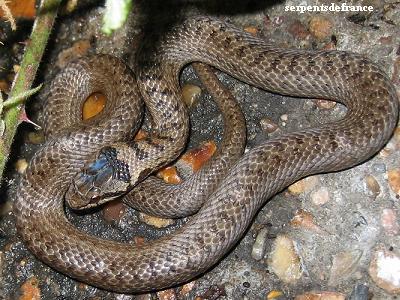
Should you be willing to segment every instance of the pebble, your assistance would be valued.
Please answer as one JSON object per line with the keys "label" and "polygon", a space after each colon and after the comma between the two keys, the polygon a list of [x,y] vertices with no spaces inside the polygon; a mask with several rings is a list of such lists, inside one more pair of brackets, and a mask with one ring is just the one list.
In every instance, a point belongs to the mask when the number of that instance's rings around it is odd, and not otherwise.
{"label": "pebble", "polygon": [[44,132],[42,131],[36,131],[34,132],[29,132],[28,135],[28,139],[29,143],[37,145],[38,144],[42,144],[45,140]]}
{"label": "pebble", "polygon": [[290,225],[295,228],[303,228],[311,230],[318,233],[325,233],[325,231],[321,229],[322,228],[315,224],[314,217],[312,214],[306,211],[302,210],[298,210],[295,215],[290,222]]}
{"label": "pebble", "polygon": [[209,286],[208,290],[199,296],[195,297],[195,300],[200,300],[215,299],[219,299],[226,295],[225,287],[221,285],[214,285],[210,287]]}
{"label": "pebble", "polygon": [[369,288],[367,285],[363,284],[357,283],[354,287],[351,294],[349,298],[349,300],[368,300],[370,299],[369,294]]}
{"label": "pebble", "polygon": [[91,46],[90,41],[88,40],[82,40],[75,42],[71,47],[60,52],[57,58],[56,65],[56,66],[60,68],[64,68],[69,62],[77,58],[85,55],[88,51]]}
{"label": "pebble", "polygon": [[315,101],[318,108],[327,110],[332,109],[338,104],[336,102],[325,100],[319,99]]}
{"label": "pebble", "polygon": [[273,245],[273,249],[268,258],[268,263],[272,271],[277,275],[279,279],[286,283],[294,283],[301,277],[302,273],[301,262],[295,247],[294,241],[288,237],[283,235],[279,235],[275,240]]}
{"label": "pebble", "polygon": [[147,241],[145,237],[136,235],[133,238],[133,242],[136,246],[141,247],[143,247],[146,243]]}
{"label": "pebble", "polygon": [[266,299],[268,300],[272,300],[280,297],[283,295],[283,292],[278,290],[274,290],[270,291],[267,295]]}
{"label": "pebble", "polygon": [[177,298],[176,294],[174,290],[175,289],[168,289],[166,290],[162,290],[164,291],[157,292],[157,296],[159,300],[176,300]]}
{"label": "pebble", "polygon": [[108,222],[112,222],[114,221],[116,222],[120,220],[124,214],[126,209],[126,206],[119,200],[114,200],[116,201],[111,201],[105,204],[104,207],[103,212],[103,216],[104,220]]}
{"label": "pebble", "polygon": [[386,165],[383,163],[374,163],[373,165],[372,163],[372,168],[374,172],[381,173],[385,173],[386,171]]}
{"label": "pebble", "polygon": [[189,108],[193,106],[196,101],[199,97],[201,93],[201,89],[199,86],[191,84],[185,84],[182,88],[182,97],[184,102]]}
{"label": "pebble", "polygon": [[309,30],[312,35],[318,39],[321,40],[329,38],[332,34],[332,29],[333,25],[331,21],[328,19],[324,17],[319,16],[315,16],[313,17],[312,17],[309,23]]}
{"label": "pebble", "polygon": [[312,192],[310,197],[312,202],[316,205],[320,206],[326,203],[330,200],[330,195],[328,190],[326,187],[322,187],[317,190],[313,192]]}
{"label": "pebble", "polygon": [[387,172],[388,180],[389,185],[392,190],[392,191],[398,195],[400,195],[400,169],[392,169]]}
{"label": "pebble", "polygon": [[371,175],[367,175],[365,178],[366,185],[367,189],[371,192],[374,198],[375,198],[380,194],[381,190],[380,186],[378,182],[375,178],[375,177]]}
{"label": "pebble", "polygon": [[6,93],[10,92],[9,91],[10,86],[8,82],[6,80],[2,79],[0,79],[0,91],[2,91]]}
{"label": "pebble", "polygon": [[152,300],[152,296],[149,292],[148,294],[143,294],[135,296],[135,300]]}
{"label": "pebble", "polygon": [[195,285],[196,281],[191,281],[191,282],[184,284],[181,288],[178,293],[179,299],[183,297],[186,297],[193,289]]}
{"label": "pebble", "polygon": [[191,167],[192,173],[197,171],[201,169],[201,168],[213,155],[216,151],[217,147],[214,141],[205,141],[198,147],[194,148],[182,155],[182,156],[178,161],[180,167],[184,167],[181,165],[184,164]]}
{"label": "pebble", "polygon": [[171,225],[175,222],[174,221],[173,219],[168,219],[160,218],[152,216],[142,213],[140,213],[139,216],[140,220],[145,223],[149,225],[153,226],[157,228],[163,228]]}
{"label": "pebble", "polygon": [[381,151],[379,151],[379,156],[383,158],[386,158],[390,156],[396,149],[396,145],[394,141],[392,140],[391,139]]}
{"label": "pebble", "polygon": [[288,189],[289,192],[294,195],[299,195],[303,193],[307,192],[314,188],[319,182],[319,178],[317,174],[316,176],[310,176],[298,181],[295,183],[289,186]]}
{"label": "pebble", "polygon": [[380,249],[376,250],[372,257],[368,272],[375,284],[386,291],[393,294],[400,294],[400,257],[394,253],[385,249],[381,245]]}
{"label": "pebble", "polygon": [[332,266],[330,270],[330,274],[328,284],[331,286],[335,286],[344,280],[348,278],[355,272],[364,251],[359,250],[355,250],[351,251],[342,252],[337,254],[333,256]]}
{"label": "pebble", "polygon": [[395,145],[395,147],[397,150],[400,149],[400,127],[396,127],[393,134],[392,140]]}
{"label": "pebble", "polygon": [[87,120],[95,116],[101,112],[104,108],[106,104],[107,99],[105,95],[101,93],[97,92],[90,95],[83,104],[82,111],[82,120]]}
{"label": "pebble", "polygon": [[26,159],[22,158],[23,159],[18,159],[16,163],[15,164],[16,171],[20,174],[24,174],[28,166],[28,161],[27,163]]}
{"label": "pebble", "polygon": [[258,32],[258,28],[254,26],[249,26],[242,28],[245,29],[243,30],[249,33],[254,36],[257,36]]}
{"label": "pebble", "polygon": [[271,119],[267,118],[262,118],[260,121],[260,125],[263,131],[268,133],[272,133],[276,131],[279,128],[277,124],[272,121]]}
{"label": "pebble", "polygon": [[253,245],[251,254],[252,258],[256,260],[260,260],[264,258],[265,253],[265,249],[267,240],[268,229],[266,228],[262,228],[258,233],[256,237],[255,241]]}
{"label": "pebble", "polygon": [[161,178],[162,179],[166,182],[172,184],[178,184],[182,182],[182,180],[177,170],[177,167],[175,166],[168,166],[161,169],[161,170],[157,172],[157,177]]}
{"label": "pebble", "polygon": [[381,216],[381,224],[384,229],[386,234],[389,236],[394,236],[399,234],[399,228],[400,230],[399,224],[397,220],[397,216],[396,212],[392,209],[383,209]]}
{"label": "pebble", "polygon": [[345,295],[341,293],[335,292],[323,291],[319,291],[321,292],[308,292],[304,294],[300,295],[298,295],[293,299],[298,300],[345,300]]}
{"label": "pebble", "polygon": [[296,20],[289,26],[288,31],[289,33],[293,35],[293,37],[297,38],[301,40],[305,40],[310,34],[306,28],[300,21]]}
{"label": "pebble", "polygon": [[2,203],[0,200],[0,216],[2,216],[6,215],[12,211],[13,210],[13,206],[12,201],[8,200]]}
{"label": "pebble", "polygon": [[288,114],[283,114],[280,116],[280,120],[285,122],[288,121]]}
{"label": "pebble", "polygon": [[41,292],[39,288],[39,283],[37,278],[35,277],[31,277],[21,285],[20,290],[20,295],[17,300],[40,300],[41,298]]}

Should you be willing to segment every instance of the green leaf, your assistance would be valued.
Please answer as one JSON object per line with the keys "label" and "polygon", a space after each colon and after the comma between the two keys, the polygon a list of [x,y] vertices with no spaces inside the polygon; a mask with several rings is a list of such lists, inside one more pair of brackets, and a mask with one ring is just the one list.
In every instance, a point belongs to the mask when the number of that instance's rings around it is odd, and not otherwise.
{"label": "green leaf", "polygon": [[121,28],[127,19],[132,6],[132,0],[106,0],[105,7],[106,7],[103,19],[103,23],[102,30],[105,34],[109,35],[115,30]]}

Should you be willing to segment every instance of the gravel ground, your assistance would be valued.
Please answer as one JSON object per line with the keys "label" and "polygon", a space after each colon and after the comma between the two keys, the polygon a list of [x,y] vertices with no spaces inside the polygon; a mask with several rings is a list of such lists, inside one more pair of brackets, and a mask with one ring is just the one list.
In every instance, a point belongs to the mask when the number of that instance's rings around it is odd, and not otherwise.
{"label": "gravel ground", "polygon": [[[56,272],[33,257],[16,233],[14,219],[11,207],[24,160],[28,161],[43,141],[41,134],[25,124],[19,132],[0,197],[0,299],[294,299],[395,299],[400,292],[400,225],[399,216],[400,174],[398,151],[400,147],[400,130],[396,131],[388,145],[372,159],[352,169],[336,173],[313,176],[290,187],[270,200],[259,213],[249,230],[235,249],[210,271],[186,285],[157,293],[133,296],[112,293],[82,284]],[[380,64],[387,72],[400,93],[400,2],[392,0],[362,0],[346,1],[347,5],[363,5],[373,7],[369,12],[342,12],[330,13],[286,11],[290,7],[336,3],[341,6],[343,1],[321,1],[301,0],[283,1],[273,5],[271,1],[216,1],[200,7],[198,1],[188,1],[190,5],[176,3],[144,5],[144,0],[137,2],[126,26],[108,38],[100,32],[103,8],[94,1],[80,1],[79,6],[72,14],[59,17],[38,78],[47,85],[39,96],[30,103],[29,112],[33,119],[40,121],[40,112],[48,90],[48,84],[68,59],[87,53],[111,53],[132,64],[132,54],[140,43],[148,22],[157,23],[165,13],[183,11],[188,14],[198,11],[219,16],[279,46],[314,49],[336,49],[357,52]],[[219,74],[219,78],[229,87],[241,105],[247,121],[249,149],[265,139],[298,129],[313,126],[340,118],[346,112],[344,107],[315,99],[297,99],[271,94],[241,83],[225,74]],[[85,231],[101,237],[128,242],[141,242],[171,233],[185,221],[166,222],[169,226],[157,228],[130,208],[117,204],[87,215],[66,212],[73,224]],[[190,109],[192,129],[189,147],[194,147],[204,140],[220,141],[222,134],[222,118],[206,92]],[[189,66],[182,72],[182,85],[192,84],[201,86]]]}

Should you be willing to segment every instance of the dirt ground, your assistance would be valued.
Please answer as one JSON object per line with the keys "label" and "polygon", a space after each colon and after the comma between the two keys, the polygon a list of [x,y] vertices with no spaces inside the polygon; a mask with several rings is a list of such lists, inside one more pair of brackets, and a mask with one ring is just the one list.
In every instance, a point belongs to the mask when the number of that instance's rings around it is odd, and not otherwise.
{"label": "dirt ground", "polygon": [[[240,243],[215,267],[190,283],[161,292],[141,295],[122,295],[87,286],[53,270],[36,259],[27,249],[17,234],[11,208],[19,178],[17,163],[30,158],[43,142],[41,136],[32,126],[23,125],[20,129],[0,195],[0,299],[260,299],[395,299],[400,293],[400,223],[399,219],[400,171],[399,161],[400,129],[396,131],[388,145],[374,157],[361,165],[338,173],[317,175],[301,181],[272,198],[261,210]],[[356,52],[381,65],[393,82],[400,96],[400,2],[392,0],[357,0],[345,2],[349,6],[361,5],[372,7],[372,11],[362,12],[342,11],[333,13],[308,11],[290,11],[290,7],[313,5],[343,5],[344,1],[318,1],[304,0],[277,1],[206,1],[156,1],[146,5],[144,0],[136,2],[126,25],[111,36],[105,36],[100,29],[104,9],[101,2],[81,0],[73,13],[59,16],[37,80],[45,84],[43,91],[30,102],[28,112],[39,124],[41,111],[51,80],[67,61],[77,56],[92,53],[109,53],[117,56],[132,64],[135,50],[142,41],[147,23],[157,24],[167,14],[210,14],[226,20],[282,48],[335,49]],[[245,113],[248,133],[248,149],[270,137],[338,119],[346,113],[343,106],[316,99],[298,99],[272,94],[244,84],[225,74],[218,73],[220,80],[229,87]],[[118,204],[87,215],[66,212],[74,225],[87,232],[104,238],[128,242],[146,241],[172,232],[183,224],[184,220],[166,222],[166,227],[157,228],[131,208]],[[223,134],[222,118],[210,96],[204,91],[190,110],[191,122],[191,136],[188,148],[195,147],[204,141],[215,140],[218,144]],[[190,66],[183,70],[181,78],[182,86],[189,84],[201,86]]]}

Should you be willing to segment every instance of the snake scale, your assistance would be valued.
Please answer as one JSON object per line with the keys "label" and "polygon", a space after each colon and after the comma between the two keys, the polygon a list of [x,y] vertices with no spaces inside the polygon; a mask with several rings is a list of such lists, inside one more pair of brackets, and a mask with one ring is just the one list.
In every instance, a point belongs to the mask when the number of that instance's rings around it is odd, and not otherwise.
{"label": "snake scale", "polygon": [[[269,198],[290,184],[307,175],[345,169],[364,161],[380,150],[390,137],[397,121],[398,101],[394,87],[380,68],[362,56],[341,51],[310,51],[279,49],[228,24],[212,18],[200,16],[186,21],[169,32],[160,43],[152,56],[145,47],[137,59],[136,75],[117,59],[110,56],[90,57],[71,64],[53,81],[49,98],[54,104],[44,112],[48,123],[45,128],[49,140],[33,157],[18,186],[14,209],[18,232],[30,250],[40,259],[57,270],[83,282],[113,291],[132,293],[165,288],[187,281],[204,272],[219,261],[240,239],[257,212]],[[197,213],[182,227],[171,235],[138,246],[100,239],[81,232],[70,224],[64,214],[64,196],[74,177],[94,158],[92,153],[109,149],[116,161],[125,160],[120,173],[132,182],[143,179],[155,168],[176,157],[185,143],[188,132],[187,112],[179,98],[178,74],[182,67],[191,62],[203,62],[230,74],[242,81],[269,91],[292,96],[331,99],[347,106],[347,115],[339,121],[291,133],[269,140],[247,152],[228,172]],[[102,115],[82,124],[80,113],[70,103],[56,100],[66,97],[84,99],[94,91],[100,91],[115,102],[108,101]],[[134,113],[141,114],[142,108],[140,96],[144,99],[155,124],[153,138],[133,144],[130,148],[121,142],[138,129],[140,122],[130,116]],[[67,112],[69,118],[59,114],[60,109]],[[133,166],[128,161],[131,157],[135,162]],[[149,162],[153,153],[155,162]],[[137,162],[146,164],[142,169]],[[106,194],[112,191],[105,187]]]}

